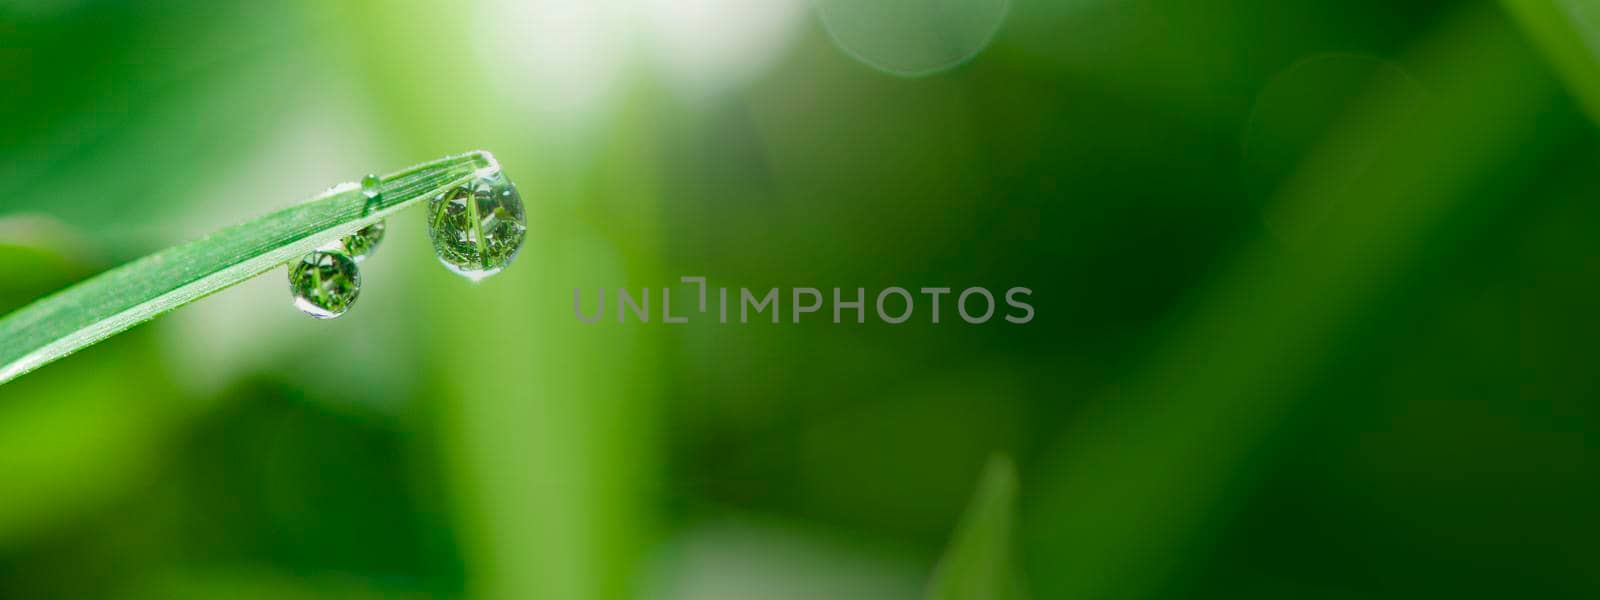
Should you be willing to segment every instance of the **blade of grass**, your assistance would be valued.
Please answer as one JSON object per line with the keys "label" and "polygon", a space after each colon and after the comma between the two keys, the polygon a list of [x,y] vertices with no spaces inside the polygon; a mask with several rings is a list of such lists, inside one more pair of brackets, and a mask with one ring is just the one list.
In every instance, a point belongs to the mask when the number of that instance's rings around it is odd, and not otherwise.
{"label": "blade of grass", "polygon": [[201,239],[162,250],[103,273],[18,309],[0,320],[0,384],[166,312],[274,268],[406,208],[427,197],[472,179],[479,171],[498,168],[491,154],[481,151],[442,158],[383,177],[378,198],[368,199],[356,183],[341,184],[306,202],[219,231]]}
{"label": "blade of grass", "polygon": [[1246,247],[1196,299],[1183,320],[1102,406],[1064,433],[1041,460],[1029,505],[1028,549],[1033,560],[1034,589],[1051,598],[1144,598],[1160,596],[1164,586],[1197,567],[1218,524],[1233,515],[1232,495],[1246,492],[1265,475],[1257,470],[1274,458],[1264,452],[1342,336],[1434,249],[1442,226],[1454,217],[1516,196],[1474,197],[1478,187],[1521,174],[1504,169],[1560,143],[1540,121],[1556,103],[1561,89],[1500,13],[1473,5],[1424,39],[1407,59],[1435,99],[1421,115],[1385,101],[1349,117],[1346,135],[1374,136],[1385,130],[1396,144],[1360,178],[1341,184],[1334,154],[1312,156],[1277,200],[1288,207],[1338,206],[1288,250],[1264,238]]}
{"label": "blade of grass", "polygon": [[1012,559],[1014,516],[1018,486],[1015,464],[1006,456],[996,456],[990,460],[984,470],[974,496],[935,571],[925,597],[929,600],[1012,599],[1025,597],[1016,587],[1018,580]]}
{"label": "blade of grass", "polygon": [[1536,41],[1546,56],[1557,68],[1569,89],[1581,100],[1591,119],[1600,124],[1600,5],[1588,0],[1503,0],[1503,4],[1516,17],[1524,31]]}

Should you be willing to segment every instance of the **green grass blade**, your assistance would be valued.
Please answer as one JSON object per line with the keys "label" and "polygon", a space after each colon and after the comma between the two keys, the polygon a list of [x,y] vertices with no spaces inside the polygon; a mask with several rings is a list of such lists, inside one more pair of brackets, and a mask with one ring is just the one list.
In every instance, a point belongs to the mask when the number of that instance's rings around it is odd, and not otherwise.
{"label": "green grass blade", "polygon": [[1221,524],[1238,517],[1238,501],[1254,491],[1279,459],[1272,444],[1312,396],[1307,390],[1337,358],[1340,346],[1366,326],[1375,307],[1406,291],[1404,279],[1457,240],[1470,239],[1468,222],[1501,209],[1515,194],[1480,195],[1487,186],[1532,186],[1520,161],[1558,151],[1567,138],[1550,132],[1568,121],[1548,119],[1562,89],[1503,15],[1470,3],[1419,42],[1403,61],[1432,92],[1427,111],[1412,111],[1383,98],[1399,91],[1376,89],[1370,107],[1347,114],[1343,134],[1393,143],[1359,178],[1338,179],[1337,153],[1312,155],[1273,202],[1300,211],[1332,207],[1288,247],[1263,236],[1243,246],[1172,324],[1169,335],[1109,394],[1064,432],[1038,460],[1026,533],[1029,551],[1048,558],[1048,565],[1030,561],[1033,589],[1051,598],[1157,598],[1195,564],[1195,554],[1207,552]]}
{"label": "green grass blade", "polygon": [[1013,541],[1012,533],[1018,484],[1015,466],[1009,458],[998,456],[990,460],[984,471],[974,496],[933,576],[926,595],[927,600],[1016,599],[1023,597],[1017,588],[1018,578],[1011,558]]}
{"label": "green grass blade", "polygon": [[1591,119],[1600,122],[1600,4],[1589,0],[1502,0],[1504,4],[1517,19],[1522,27],[1539,45],[1546,56],[1557,68],[1569,89],[1581,100]]}
{"label": "green grass blade", "polygon": [[498,168],[491,154],[481,151],[438,159],[383,177],[380,197],[369,200],[356,183],[341,184],[311,200],[217,232],[202,239],[162,250],[105,272],[21,308],[0,319],[0,384],[175,308],[272,269],[408,207],[425,198],[471,179],[480,170]]}

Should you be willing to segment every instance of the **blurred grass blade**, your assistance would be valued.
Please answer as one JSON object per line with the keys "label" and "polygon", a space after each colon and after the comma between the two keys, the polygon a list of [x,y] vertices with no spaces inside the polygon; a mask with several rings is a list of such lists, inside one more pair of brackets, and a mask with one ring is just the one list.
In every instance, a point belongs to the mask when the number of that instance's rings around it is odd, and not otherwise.
{"label": "blurred grass blade", "polygon": [[311,200],[217,232],[196,241],[168,248],[108,271],[28,305],[0,319],[0,384],[34,369],[185,304],[276,267],[405,208],[426,197],[469,180],[479,170],[497,168],[491,154],[479,151],[435,160],[384,177],[379,198],[369,200],[355,183],[342,184]]}
{"label": "blurred grass blade", "polygon": [[1409,52],[1406,62],[1433,93],[1428,110],[1416,111],[1383,99],[1401,90],[1375,89],[1371,109],[1351,112],[1342,127],[1351,135],[1393,140],[1393,145],[1357,179],[1339,179],[1338,152],[1315,153],[1274,201],[1288,207],[1334,207],[1288,251],[1264,237],[1245,247],[1196,299],[1173,331],[1102,405],[1108,408],[1072,425],[1040,461],[1037,512],[1027,512],[1030,556],[1050,556],[1049,571],[1037,565],[1032,582],[1043,596],[1068,598],[1149,598],[1183,574],[1220,521],[1235,516],[1229,500],[1251,490],[1273,458],[1268,445],[1358,318],[1401,287],[1404,277],[1435,247],[1442,228],[1465,213],[1498,208],[1476,192],[1484,185],[1517,185],[1526,174],[1505,167],[1548,150],[1562,138],[1547,135],[1539,121],[1560,95],[1560,87],[1501,13],[1473,5],[1447,20]]}
{"label": "blurred grass blade", "polygon": [[1018,599],[1024,597],[1016,587],[1018,580],[1012,559],[1014,516],[1018,484],[1014,463],[1006,456],[995,456],[985,468],[974,496],[935,571],[926,594],[928,600]]}
{"label": "blurred grass blade", "polygon": [[1574,95],[1580,98],[1591,119],[1600,124],[1600,4],[1590,0],[1504,0],[1504,4],[1515,16],[1523,28],[1538,44],[1544,53],[1555,66]]}

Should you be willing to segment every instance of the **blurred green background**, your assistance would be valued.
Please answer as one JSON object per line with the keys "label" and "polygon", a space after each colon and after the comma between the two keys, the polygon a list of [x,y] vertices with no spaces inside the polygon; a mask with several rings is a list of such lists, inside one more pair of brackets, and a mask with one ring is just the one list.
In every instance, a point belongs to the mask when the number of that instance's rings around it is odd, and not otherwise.
{"label": "blurred green background", "polygon": [[[1484,2],[1357,0],[744,0],[280,2],[0,0],[0,312],[107,268],[315,194],[328,185],[475,148],[493,150],[528,202],[529,238],[515,265],[480,285],[467,284],[433,260],[418,210],[395,218],[348,316],[316,322],[291,307],[282,270],[271,272],[0,387],[0,598],[866,598],[995,597],[982,586],[944,595],[934,573],[943,556],[971,556],[1030,598],[1600,597],[1600,378],[1594,365],[1600,271],[1600,142],[1586,108],[1600,106],[1600,6],[1586,0]],[[579,323],[570,310],[572,289],[677,287],[681,275],[732,288],[1031,287],[1034,321],[963,324],[945,303],[939,326],[919,311],[909,323]],[[1015,481],[993,474],[994,495],[976,491],[984,463],[997,454],[1016,461]],[[962,521],[994,543],[948,551]]]}

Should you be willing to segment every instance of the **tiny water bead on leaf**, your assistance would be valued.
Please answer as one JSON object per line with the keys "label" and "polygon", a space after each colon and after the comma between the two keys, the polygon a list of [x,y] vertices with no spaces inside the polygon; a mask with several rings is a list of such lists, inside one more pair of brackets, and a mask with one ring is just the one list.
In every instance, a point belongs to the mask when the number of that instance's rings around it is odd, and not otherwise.
{"label": "tiny water bead on leaf", "polygon": [[520,195],[512,183],[497,169],[466,184],[439,194],[430,200],[428,210],[429,234],[437,256],[447,268],[476,282],[501,271],[516,257],[524,240],[526,230],[524,210]]}
{"label": "tiny water bead on leaf", "polygon": [[320,320],[337,317],[345,313],[358,297],[361,285],[361,277],[355,261],[344,253],[318,250],[308,254],[299,261],[290,265],[289,272],[290,287],[296,308]]}
{"label": "tiny water bead on leaf", "polygon": [[361,262],[372,255],[384,236],[386,229],[386,221],[379,221],[341,239],[341,243],[345,252],[356,262]]}
{"label": "tiny water bead on leaf", "polygon": [[369,174],[364,176],[360,183],[363,195],[370,199],[377,199],[381,194],[381,180],[376,174]]}
{"label": "tiny water bead on leaf", "polygon": [[[377,246],[384,236],[386,229],[386,222],[379,221],[341,239],[338,244],[331,244],[321,249],[329,251],[342,250],[358,263],[363,261],[374,253]],[[381,198],[381,178],[373,174],[368,174],[360,180],[360,189],[367,202],[366,210],[370,210]]]}

